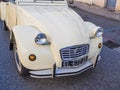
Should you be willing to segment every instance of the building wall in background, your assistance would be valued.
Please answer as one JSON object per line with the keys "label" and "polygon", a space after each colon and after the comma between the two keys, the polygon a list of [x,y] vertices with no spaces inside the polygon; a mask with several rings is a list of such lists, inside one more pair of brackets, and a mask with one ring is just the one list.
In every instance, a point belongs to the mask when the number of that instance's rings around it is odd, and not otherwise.
{"label": "building wall in background", "polygon": [[120,10],[120,0],[117,0],[116,5],[116,6],[115,10],[118,11]]}
{"label": "building wall in background", "polygon": [[[113,5],[113,2],[111,3],[112,0],[74,0],[76,1],[86,3],[92,5],[94,5],[104,8],[105,6],[106,8],[109,1],[111,5],[112,3]],[[116,9],[116,11],[120,10],[120,0],[115,0],[114,4],[115,2],[115,6],[113,7],[115,11]],[[112,4],[111,6],[113,6]]]}
{"label": "building wall in background", "polygon": [[74,1],[79,1],[85,3],[92,5],[93,5],[93,4],[101,7],[105,7],[106,3],[106,0],[76,0]]}
{"label": "building wall in background", "polygon": [[76,1],[83,2],[83,3],[92,4],[92,0],[74,0]]}
{"label": "building wall in background", "polygon": [[106,0],[91,0],[93,1],[93,5],[94,4],[101,7],[105,7],[106,5]]}

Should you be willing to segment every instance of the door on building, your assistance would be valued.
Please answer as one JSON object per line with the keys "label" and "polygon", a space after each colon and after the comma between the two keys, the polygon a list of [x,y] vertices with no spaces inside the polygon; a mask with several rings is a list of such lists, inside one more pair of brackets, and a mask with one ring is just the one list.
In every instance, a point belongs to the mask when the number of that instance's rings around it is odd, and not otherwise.
{"label": "door on building", "polygon": [[107,0],[107,6],[106,4],[107,8],[112,9],[114,9],[115,11],[116,3],[117,0]]}

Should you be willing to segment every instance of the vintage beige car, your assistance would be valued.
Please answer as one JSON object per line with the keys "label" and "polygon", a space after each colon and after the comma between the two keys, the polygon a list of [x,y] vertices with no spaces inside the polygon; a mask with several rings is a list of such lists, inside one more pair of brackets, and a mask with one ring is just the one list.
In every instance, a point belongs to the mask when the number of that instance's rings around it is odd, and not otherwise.
{"label": "vintage beige car", "polygon": [[1,1],[0,4],[0,17],[4,24],[4,29],[10,31],[10,50],[14,50],[14,55],[17,68],[19,72],[22,76],[28,76],[36,78],[49,78],[56,77],[73,75],[78,74],[93,67],[93,69],[100,60],[100,54],[102,46],[102,39],[103,29],[100,27],[95,25],[90,22],[87,22],[82,19],[79,15],[70,8],[69,8],[66,0],[19,0],[13,1],[15,0],[11,0],[9,1]]}

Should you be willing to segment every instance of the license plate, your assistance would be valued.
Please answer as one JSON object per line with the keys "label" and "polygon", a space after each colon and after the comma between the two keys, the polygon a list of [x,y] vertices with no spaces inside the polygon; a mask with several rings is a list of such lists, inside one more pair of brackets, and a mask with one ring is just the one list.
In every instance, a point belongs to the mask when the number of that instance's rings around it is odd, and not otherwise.
{"label": "license plate", "polygon": [[80,59],[79,59],[67,61],[63,61],[62,66],[65,67],[75,67],[79,66],[83,64],[88,60],[88,56],[85,57]]}

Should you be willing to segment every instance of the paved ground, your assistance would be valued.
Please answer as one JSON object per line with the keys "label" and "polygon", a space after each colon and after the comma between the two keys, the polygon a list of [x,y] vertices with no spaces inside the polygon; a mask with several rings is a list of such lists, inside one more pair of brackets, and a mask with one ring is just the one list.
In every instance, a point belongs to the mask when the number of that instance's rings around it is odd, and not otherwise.
{"label": "paved ground", "polygon": [[[94,69],[92,69],[83,73],[79,75],[74,76],[57,78],[53,79],[41,79],[27,78],[25,79],[19,76],[19,75],[17,72],[15,64],[13,57],[13,53],[9,51],[8,47],[9,39],[9,32],[3,31],[2,28],[1,21],[0,24],[0,28],[1,26],[0,33],[0,90],[119,90],[120,88],[120,53],[116,51],[105,46],[103,47],[101,55],[102,55],[102,62]],[[120,29],[115,31],[107,31],[107,29],[112,28],[118,27],[120,24],[120,22],[115,21],[102,17],[91,14],[75,8],[75,12],[76,10],[84,19],[85,20],[90,21],[96,24],[97,25],[104,27],[106,29],[104,37],[105,36],[109,37],[107,38],[115,38],[116,33],[120,31]],[[109,32],[110,35],[106,36]],[[114,33],[115,35],[113,35]]]}

